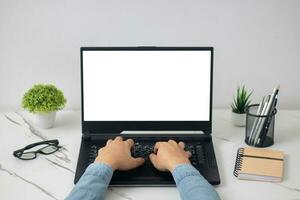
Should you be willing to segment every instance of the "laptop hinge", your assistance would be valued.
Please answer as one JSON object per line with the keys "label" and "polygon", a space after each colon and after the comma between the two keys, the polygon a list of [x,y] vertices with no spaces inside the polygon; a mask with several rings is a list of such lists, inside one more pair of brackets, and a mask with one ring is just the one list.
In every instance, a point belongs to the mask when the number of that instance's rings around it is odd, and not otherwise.
{"label": "laptop hinge", "polygon": [[82,140],[87,141],[91,140],[91,135],[88,133],[82,133]]}
{"label": "laptop hinge", "polygon": [[211,135],[211,132],[205,131],[204,130],[204,134],[207,135]]}
{"label": "laptop hinge", "polygon": [[131,134],[135,135],[133,134],[151,134],[155,135],[168,134],[174,135],[179,134],[206,134],[202,131],[164,131],[166,130],[160,131],[155,131],[151,130],[153,131],[136,130],[125,130],[120,133],[122,135]]}

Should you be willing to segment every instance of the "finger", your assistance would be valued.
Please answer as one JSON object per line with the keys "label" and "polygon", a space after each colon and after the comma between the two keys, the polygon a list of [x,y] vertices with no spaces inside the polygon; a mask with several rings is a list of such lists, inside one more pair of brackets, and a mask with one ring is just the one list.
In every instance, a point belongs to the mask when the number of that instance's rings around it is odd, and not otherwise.
{"label": "finger", "polygon": [[132,158],[131,164],[132,163],[131,165],[133,165],[130,167],[134,168],[138,167],[144,164],[145,160],[144,158],[140,157],[136,158]]}
{"label": "finger", "polygon": [[152,154],[149,155],[149,158],[154,167],[158,170],[162,171],[166,171],[166,169],[162,168],[159,164],[158,160],[157,159],[157,155],[156,155],[152,153]]}
{"label": "finger", "polygon": [[118,140],[122,141],[124,139],[120,136],[118,136],[114,139],[117,140]]}
{"label": "finger", "polygon": [[157,156],[153,153],[152,152],[149,156],[149,158],[151,162],[154,166],[156,168],[158,168],[157,161]]}
{"label": "finger", "polygon": [[132,139],[128,139],[124,142],[128,143],[129,147],[132,148],[134,144],[134,141]]}
{"label": "finger", "polygon": [[110,139],[108,141],[107,139],[106,145],[108,145],[114,140]]}
{"label": "finger", "polygon": [[156,142],[154,148],[154,153],[157,153],[158,150],[161,145],[162,142]]}
{"label": "finger", "polygon": [[168,143],[173,144],[177,144],[177,142],[171,139],[172,140],[168,140]]}
{"label": "finger", "polygon": [[193,154],[189,151],[186,151],[185,153],[188,158],[190,158],[192,155]]}
{"label": "finger", "polygon": [[184,149],[185,147],[185,143],[181,141],[178,143],[181,148]]}

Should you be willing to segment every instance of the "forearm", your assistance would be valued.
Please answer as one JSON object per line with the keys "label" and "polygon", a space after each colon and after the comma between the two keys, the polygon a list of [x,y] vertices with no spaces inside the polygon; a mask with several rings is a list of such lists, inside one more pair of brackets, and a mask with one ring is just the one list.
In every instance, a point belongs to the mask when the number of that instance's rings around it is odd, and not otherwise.
{"label": "forearm", "polygon": [[176,183],[178,189],[180,193],[182,200],[204,200],[202,199],[209,200],[220,200],[220,198],[215,190],[199,172],[199,171],[195,169],[192,165],[188,164],[183,164],[185,165],[178,165],[172,172],[172,174]]}
{"label": "forearm", "polygon": [[82,200],[80,199],[89,200],[103,200],[105,196],[106,191],[110,181],[113,174],[113,171],[111,167],[105,164],[93,163],[86,170],[71,192],[66,199],[67,200]]}

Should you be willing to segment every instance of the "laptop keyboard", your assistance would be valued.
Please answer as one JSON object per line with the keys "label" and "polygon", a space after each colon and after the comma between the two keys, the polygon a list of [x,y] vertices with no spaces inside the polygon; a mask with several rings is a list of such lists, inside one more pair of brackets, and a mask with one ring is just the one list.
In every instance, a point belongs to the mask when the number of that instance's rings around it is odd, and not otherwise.
{"label": "laptop keyboard", "polygon": [[[187,144],[185,150],[191,151],[192,155],[190,158],[191,163],[194,165],[200,164],[204,164],[204,156],[203,152],[202,145],[197,145]],[[150,154],[153,152],[154,144],[145,144],[138,142],[136,142],[134,148],[133,153],[132,151],[133,157],[143,157],[147,162],[149,158],[149,154]]]}
{"label": "laptop keyboard", "polygon": [[[215,159],[208,159],[206,162],[206,158],[209,158],[206,151],[204,146],[199,142],[194,142],[192,143],[186,143],[185,148],[185,150],[187,150],[191,152],[192,156],[190,157],[190,161],[193,166],[198,167],[215,167],[216,165]],[[136,141],[134,147],[132,151],[132,156],[135,157],[143,157],[146,161],[146,163],[149,163],[149,155],[154,152],[153,151],[155,142],[150,142]],[[90,151],[89,155],[89,159],[90,163],[94,162],[94,159],[97,157],[98,149],[102,147],[103,146],[92,145]]]}

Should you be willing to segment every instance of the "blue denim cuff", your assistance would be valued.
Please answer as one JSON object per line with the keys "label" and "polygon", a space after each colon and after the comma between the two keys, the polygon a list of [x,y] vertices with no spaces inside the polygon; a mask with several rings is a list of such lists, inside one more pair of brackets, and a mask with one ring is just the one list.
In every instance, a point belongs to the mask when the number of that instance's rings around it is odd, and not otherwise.
{"label": "blue denim cuff", "polygon": [[93,163],[89,165],[85,172],[86,175],[90,175],[97,176],[104,180],[107,185],[108,185],[111,179],[113,174],[113,170],[112,167],[106,164],[102,163]]}
{"label": "blue denim cuff", "polygon": [[173,171],[171,172],[175,181],[176,185],[179,185],[181,180],[188,176],[201,176],[198,170],[194,168],[191,164],[179,164],[181,165],[177,165]]}

